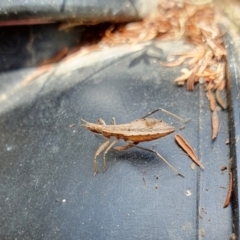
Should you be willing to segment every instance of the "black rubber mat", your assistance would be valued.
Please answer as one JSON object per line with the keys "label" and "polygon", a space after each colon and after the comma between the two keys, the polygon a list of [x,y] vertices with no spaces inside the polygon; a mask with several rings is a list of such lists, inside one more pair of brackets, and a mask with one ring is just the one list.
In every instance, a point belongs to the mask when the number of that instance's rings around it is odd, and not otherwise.
{"label": "black rubber mat", "polygon": [[158,1],[154,0],[149,0],[148,2],[139,0],[124,0],[120,1],[114,0],[97,0],[99,1],[91,0],[86,1],[54,0],[55,1],[45,0],[38,1],[32,0],[25,1],[19,0],[11,1],[5,0],[1,0],[0,5],[0,26],[21,25],[29,25],[43,23],[48,23],[58,21],[79,21],[82,23],[101,23],[107,21],[124,22],[129,21],[138,20],[149,14],[157,7]]}
{"label": "black rubber mat", "polygon": [[[180,42],[171,42],[160,44],[154,42],[129,46],[119,46],[90,54],[58,66],[46,74],[23,87],[22,83],[26,75],[34,71],[22,66],[13,70],[3,69],[0,78],[1,89],[0,96],[0,146],[1,150],[0,167],[0,222],[1,228],[0,233],[1,239],[203,239],[228,239],[233,231],[238,234],[239,215],[237,177],[235,181],[234,204],[224,209],[223,205],[227,192],[229,178],[228,172],[221,171],[221,167],[228,164],[231,148],[224,143],[229,138],[228,111],[220,111],[220,128],[216,142],[211,140],[211,115],[203,84],[197,85],[193,93],[175,85],[173,81],[179,74],[181,68],[167,68],[158,64],[172,51],[183,51],[188,47]],[[182,123],[172,117],[159,112],[152,116],[170,124],[176,128],[175,133],[155,141],[141,143],[140,146],[154,149],[160,153],[186,177],[180,178],[163,162],[155,154],[133,148],[123,152],[117,152],[112,149],[107,155],[107,170],[103,172],[102,155],[98,159],[98,174],[93,177],[93,156],[100,144],[105,141],[103,137],[79,127],[81,118],[95,124],[100,117],[109,125],[113,116],[118,124],[126,123],[139,118],[159,107],[166,109],[189,121],[181,131]],[[197,153],[205,169],[191,168],[191,159],[175,144],[174,135],[178,133],[185,137]],[[54,46],[56,42],[44,37],[45,45]],[[28,33],[19,35],[28,42]],[[237,86],[231,95],[237,97]],[[38,33],[39,37],[44,32],[40,27]],[[63,34],[58,40],[64,42],[65,37]],[[236,124],[239,116],[234,113]],[[239,104],[232,98],[235,106]],[[24,48],[19,47],[25,55]],[[121,141],[118,145],[126,144]]]}

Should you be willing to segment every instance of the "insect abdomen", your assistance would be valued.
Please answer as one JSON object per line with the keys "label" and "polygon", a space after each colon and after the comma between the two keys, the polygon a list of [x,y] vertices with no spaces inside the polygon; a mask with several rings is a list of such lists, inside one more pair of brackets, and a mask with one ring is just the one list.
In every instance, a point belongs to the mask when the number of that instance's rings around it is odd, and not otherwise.
{"label": "insect abdomen", "polygon": [[158,139],[167,135],[171,133],[157,133],[155,134],[150,134],[138,135],[136,136],[134,135],[126,137],[126,140],[134,142],[138,142],[151,141]]}
{"label": "insect abdomen", "polygon": [[142,119],[136,120],[127,124],[113,125],[109,125],[105,126],[102,130],[102,133],[106,138],[115,137],[118,139],[122,139],[126,141],[140,142],[156,140],[157,139],[165,136],[175,131],[175,130],[172,126],[165,123],[159,120],[146,118],[147,119]]}

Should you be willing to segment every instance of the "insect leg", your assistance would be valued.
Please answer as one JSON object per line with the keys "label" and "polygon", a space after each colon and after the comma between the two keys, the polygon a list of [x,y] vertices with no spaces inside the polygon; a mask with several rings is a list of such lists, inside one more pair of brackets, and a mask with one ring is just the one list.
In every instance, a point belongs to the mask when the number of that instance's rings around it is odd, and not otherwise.
{"label": "insect leg", "polygon": [[111,123],[111,125],[116,125],[116,121],[114,117],[113,116]]}
{"label": "insect leg", "polygon": [[96,152],[94,156],[93,166],[94,170],[94,175],[96,175],[97,171],[97,162],[96,160],[97,156],[107,148],[111,142],[110,139],[106,139],[108,140],[101,145],[99,147]]}
{"label": "insect leg", "polygon": [[106,169],[106,155],[109,150],[120,140],[117,139],[115,140],[108,146],[103,155],[103,171],[107,170]]}
{"label": "insect leg", "polygon": [[159,108],[155,110],[151,112],[150,112],[146,115],[141,118],[142,119],[147,117],[157,112],[157,111],[161,111],[166,113],[178,119],[183,122],[187,122],[189,120],[185,120],[170,112],[162,108]]}
{"label": "insect leg", "polygon": [[160,110],[159,108],[155,110],[150,112],[144,116],[140,118],[142,119],[147,117],[155,113]]}
{"label": "insect leg", "polygon": [[136,144],[131,144],[133,148],[134,147],[144,150],[155,153],[158,157],[164,161],[168,166],[180,176],[184,178],[184,176],[175,169],[164,157],[160,155],[157,151],[150,149],[135,145]]}
{"label": "insect leg", "polygon": [[128,149],[133,147],[133,145],[136,146],[134,145],[138,143],[128,143],[127,145],[114,147],[114,150],[121,151],[119,152],[123,151],[128,150]]}
{"label": "insect leg", "polygon": [[106,125],[105,121],[103,119],[99,118],[97,122],[98,122],[98,124],[102,125]]}

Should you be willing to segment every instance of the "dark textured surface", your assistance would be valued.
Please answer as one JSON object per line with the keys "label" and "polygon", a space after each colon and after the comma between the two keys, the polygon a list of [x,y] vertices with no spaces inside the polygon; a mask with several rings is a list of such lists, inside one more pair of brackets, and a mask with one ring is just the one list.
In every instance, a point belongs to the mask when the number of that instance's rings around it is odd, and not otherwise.
{"label": "dark textured surface", "polygon": [[[0,114],[0,147],[1,151],[0,168],[0,226],[0,239],[179,239],[200,239],[204,236],[208,239],[228,239],[232,231],[232,223],[231,206],[223,210],[223,203],[227,194],[228,174],[221,172],[221,165],[227,165],[229,157],[229,147],[225,144],[228,134],[227,112],[220,112],[221,127],[216,142],[211,142],[211,123],[209,106],[202,86],[197,86],[194,92],[188,92],[183,88],[179,88],[173,84],[173,79],[178,75],[181,68],[175,69],[162,68],[159,64],[159,60],[164,58],[164,50],[149,46],[151,50],[134,53],[76,70],[62,77],[52,75],[32,98]],[[158,107],[162,107],[190,121],[180,133],[188,140],[196,151],[205,167],[204,172],[197,168],[193,171],[190,167],[191,159],[174,143],[174,134],[155,141],[140,144],[145,147],[154,147],[174,166],[186,177],[184,179],[178,176],[153,154],[137,149],[132,149],[121,153],[111,150],[107,156],[107,171],[103,173],[101,156],[98,160],[99,173],[94,177],[93,173],[92,158],[97,148],[104,140],[101,136],[97,136],[83,128],[79,128],[81,118],[94,123],[101,116],[108,124],[114,116],[118,123],[126,123],[142,116]],[[178,133],[181,123],[162,113],[155,113],[155,117],[175,126]],[[1,77],[1,83],[19,78],[20,72],[8,74],[8,79]],[[29,84],[29,89],[39,83]],[[154,58],[149,52],[155,52]]]}
{"label": "dark textured surface", "polygon": [[240,79],[239,68],[239,62],[238,55],[234,46],[232,38],[229,34],[225,34],[224,38],[226,46],[228,52],[229,78],[230,78],[229,85],[229,90],[230,88],[229,94],[230,112],[229,119],[230,141],[230,155],[233,160],[233,191],[232,195],[233,213],[233,232],[237,234],[238,238],[240,237],[240,225],[239,221],[240,213],[239,207],[240,191],[239,187],[240,177],[239,171],[240,159],[240,147],[239,143],[240,133],[240,117],[239,94],[239,83]]}
{"label": "dark textured surface", "polygon": [[[122,1],[104,0],[97,0],[99,1],[91,0],[86,1],[68,0],[54,0],[56,1],[43,0],[39,1],[33,0],[24,1],[20,0],[8,1],[10,0],[2,0],[0,3],[0,25],[5,23],[1,21],[10,20],[4,24],[13,24],[12,20],[36,19],[49,20],[65,20],[63,19],[71,20],[80,19],[83,21],[95,22],[112,21],[126,21],[137,20],[146,14],[152,11],[156,5],[156,0],[148,1],[148,4],[145,4],[145,2],[140,0],[134,0],[130,1],[126,0]],[[15,22],[16,26],[20,22]],[[25,24],[29,24],[26,21]]]}
{"label": "dark textured surface", "polygon": [[19,68],[36,66],[44,60],[48,59],[52,57],[61,51],[63,47],[67,47],[71,48],[79,43],[81,39],[81,35],[85,28],[83,27],[72,28],[68,32],[62,31],[58,31],[56,24],[48,24],[50,25],[28,26],[24,26],[0,27],[0,72],[3,72],[11,70],[19,69]]}

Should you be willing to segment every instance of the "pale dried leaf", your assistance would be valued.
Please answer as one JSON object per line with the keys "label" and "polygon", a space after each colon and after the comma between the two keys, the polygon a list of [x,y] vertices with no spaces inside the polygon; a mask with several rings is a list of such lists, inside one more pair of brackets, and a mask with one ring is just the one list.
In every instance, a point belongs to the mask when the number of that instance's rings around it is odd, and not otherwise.
{"label": "pale dried leaf", "polygon": [[221,90],[219,90],[217,89],[215,93],[216,98],[217,102],[223,109],[227,109],[227,104],[228,106],[227,101],[227,94],[225,89]]}
{"label": "pale dried leaf", "polygon": [[189,71],[184,71],[186,72],[182,75],[178,77],[174,80],[177,84],[180,82],[184,82],[186,80],[191,76],[192,72],[192,70],[187,70]]}
{"label": "pale dried leaf", "polygon": [[209,103],[211,111],[215,111],[216,107],[216,101],[215,96],[212,90],[208,90],[208,93]]}
{"label": "pale dried leaf", "polygon": [[219,119],[218,114],[216,110],[215,109],[212,113],[212,140],[216,139],[218,133],[219,127]]}
{"label": "pale dried leaf", "polygon": [[196,154],[193,149],[185,139],[180,135],[175,135],[175,139],[176,141],[179,145],[189,156],[199,167],[200,165],[200,168],[204,169],[204,167],[200,161],[199,160]]}
{"label": "pale dried leaf", "polygon": [[233,178],[231,170],[229,173],[229,181],[228,192],[224,203],[223,208],[225,208],[229,205],[231,197],[233,185]]}

